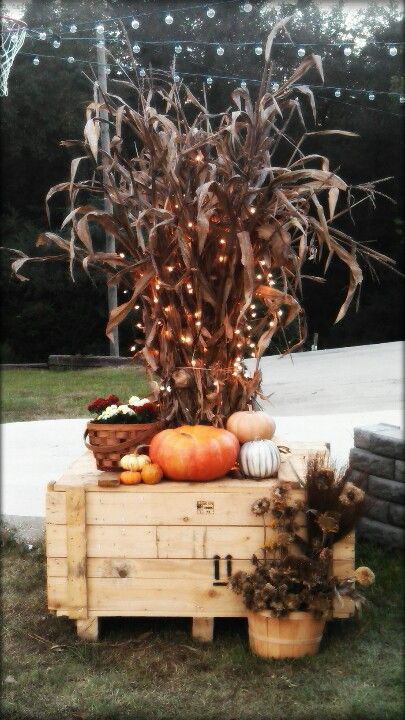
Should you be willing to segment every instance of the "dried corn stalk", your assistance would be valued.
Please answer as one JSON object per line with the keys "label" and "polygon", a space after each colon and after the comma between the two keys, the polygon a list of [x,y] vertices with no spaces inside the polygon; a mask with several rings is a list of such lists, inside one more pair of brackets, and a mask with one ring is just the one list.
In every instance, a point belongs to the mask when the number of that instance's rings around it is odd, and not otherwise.
{"label": "dried corn stalk", "polygon": [[[140,353],[160,382],[160,397],[163,420],[170,424],[208,422],[220,425],[231,412],[246,408],[260,392],[259,361],[275,333],[294,321],[297,331],[297,348],[305,339],[305,317],[298,298],[303,261],[320,256],[324,247],[330,259],[335,254],[347,265],[350,277],[347,295],[337,318],[343,317],[363,276],[355,255],[359,252],[386,263],[391,262],[332,226],[336,210],[348,196],[347,211],[357,194],[372,201],[376,192],[372,184],[351,188],[330,169],[327,157],[303,152],[305,137],[316,134],[304,131],[298,141],[290,136],[291,121],[297,117],[304,124],[297,92],[309,98],[315,115],[315,102],[309,87],[296,84],[312,66],[323,76],[320,56],[308,56],[276,91],[270,92],[271,43],[283,23],[279,23],[268,37],[263,78],[258,96],[254,102],[246,89],[238,88],[232,94],[233,108],[214,118],[183,83],[172,83],[168,75],[151,71],[141,85],[137,77],[124,83],[133,90],[136,101],[132,106],[112,93],[88,105],[84,140],[81,144],[92,167],[93,178],[86,182],[75,179],[82,156],[72,162],[71,180],[50,189],[46,202],[58,191],[69,193],[70,209],[61,228],[70,228],[70,241],[49,232],[39,237],[38,244],[50,241],[67,252],[72,267],[77,260],[88,270],[97,265],[106,271],[109,283],[128,288],[131,298],[111,313],[106,333],[140,305],[144,339]],[[92,229],[96,224],[115,237],[117,254],[100,253],[93,248]],[[110,153],[102,157],[98,145],[102,109],[107,111],[113,130]],[[288,164],[276,165],[279,146],[292,148]],[[251,378],[245,371],[244,357],[256,356],[257,366]],[[99,209],[96,201],[106,193],[112,204],[111,213]],[[13,267],[17,273],[28,257],[17,258]]]}

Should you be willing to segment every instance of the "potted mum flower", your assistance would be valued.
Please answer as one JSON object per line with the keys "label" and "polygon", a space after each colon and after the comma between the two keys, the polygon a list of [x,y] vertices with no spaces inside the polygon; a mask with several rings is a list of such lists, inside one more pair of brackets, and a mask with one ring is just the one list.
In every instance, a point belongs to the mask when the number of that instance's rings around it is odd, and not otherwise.
{"label": "potted mum flower", "polygon": [[[366,587],[374,582],[374,574],[369,568],[359,567],[350,578],[338,579],[332,573],[333,544],[351,531],[364,508],[364,492],[347,481],[346,473],[339,473],[324,465],[322,458],[318,456],[309,461],[306,480],[306,497],[304,501],[291,501],[286,485],[277,484],[269,497],[260,498],[252,506],[252,512],[263,517],[264,535],[263,558],[252,557],[253,570],[249,573],[239,571],[231,577],[230,585],[233,591],[241,595],[248,612],[249,641],[252,652],[264,658],[288,658],[314,654],[318,651],[326,621],[331,613],[334,598],[350,597],[354,602],[355,609],[359,610],[366,601],[356,588],[356,584]],[[266,539],[271,530],[271,539]]]}
{"label": "potted mum flower", "polygon": [[140,398],[133,395],[126,404],[120,403],[119,398],[114,395],[110,395],[104,398],[99,397],[88,404],[87,409],[95,415],[94,419],[88,423],[84,436],[86,446],[93,452],[98,470],[110,470],[119,469],[119,461],[124,454],[134,449],[141,444],[148,443],[161,428],[157,403],[148,398]]}

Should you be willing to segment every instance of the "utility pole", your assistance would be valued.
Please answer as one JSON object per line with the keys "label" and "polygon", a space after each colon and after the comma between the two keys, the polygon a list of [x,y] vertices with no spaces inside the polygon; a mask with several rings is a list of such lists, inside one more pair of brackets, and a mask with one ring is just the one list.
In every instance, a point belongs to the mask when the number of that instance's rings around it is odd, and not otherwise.
{"label": "utility pole", "polygon": [[[99,88],[98,92],[99,102],[103,102],[103,97],[102,93],[107,94],[106,56],[104,31],[99,28],[97,32],[97,54],[98,82]],[[103,180],[104,184],[108,183],[107,159],[104,153],[110,154],[110,137],[107,110],[100,110],[100,134],[101,148],[103,152],[102,160],[103,170]],[[117,286],[107,287],[108,301],[108,309],[109,313],[117,307]],[[116,325],[112,331],[113,340],[110,340],[110,356],[119,356],[119,343],[118,328]],[[105,248],[107,253],[115,253],[115,237],[107,232],[105,233],[106,243]],[[107,213],[112,213],[112,203],[106,192],[104,195],[104,208]]]}

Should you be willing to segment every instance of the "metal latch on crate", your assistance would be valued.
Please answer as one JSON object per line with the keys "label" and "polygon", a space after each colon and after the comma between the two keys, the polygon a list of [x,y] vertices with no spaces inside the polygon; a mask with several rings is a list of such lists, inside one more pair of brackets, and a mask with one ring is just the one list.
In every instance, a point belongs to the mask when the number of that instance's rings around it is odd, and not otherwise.
{"label": "metal latch on crate", "polygon": [[227,586],[230,578],[232,574],[232,557],[229,553],[224,559],[226,564],[226,573],[228,580],[226,581],[220,581],[220,563],[221,559],[219,555],[215,555],[213,558],[214,570],[214,577],[215,579],[213,583],[214,586]]}

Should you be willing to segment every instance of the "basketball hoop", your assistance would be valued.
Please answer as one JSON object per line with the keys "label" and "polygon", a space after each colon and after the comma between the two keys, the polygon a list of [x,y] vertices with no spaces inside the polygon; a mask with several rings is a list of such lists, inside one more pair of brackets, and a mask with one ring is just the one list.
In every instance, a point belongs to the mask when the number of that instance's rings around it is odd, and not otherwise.
{"label": "basketball hoop", "polygon": [[0,59],[0,96],[8,96],[8,79],[13,62],[18,52],[21,48],[25,40],[26,34],[26,23],[20,20],[13,19],[6,16],[1,16],[1,36]]}

